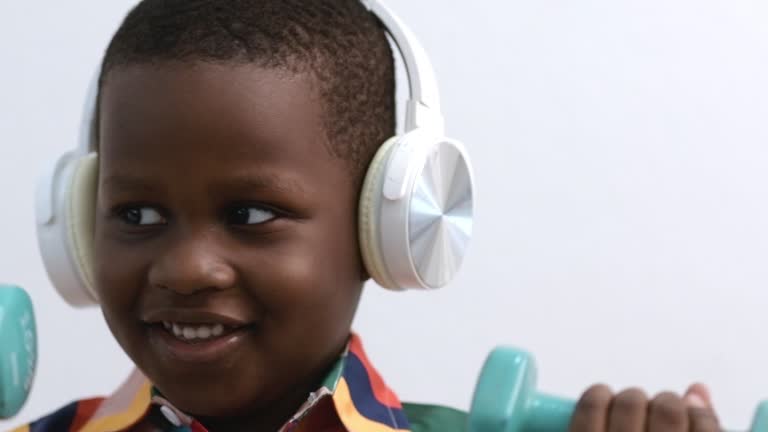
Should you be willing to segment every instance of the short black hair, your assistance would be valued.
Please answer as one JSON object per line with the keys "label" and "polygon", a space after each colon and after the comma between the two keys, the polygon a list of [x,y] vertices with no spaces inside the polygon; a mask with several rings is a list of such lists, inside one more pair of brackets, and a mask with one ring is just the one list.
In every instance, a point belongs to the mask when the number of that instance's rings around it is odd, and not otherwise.
{"label": "short black hair", "polygon": [[252,64],[269,68],[281,68],[295,73],[308,72],[314,76],[324,108],[324,123],[331,154],[348,162],[353,173],[362,174],[379,146],[395,133],[395,69],[392,51],[386,36],[384,25],[358,0],[142,0],[126,17],[110,42],[103,60],[99,84],[100,88],[109,72],[120,66],[176,61]]}

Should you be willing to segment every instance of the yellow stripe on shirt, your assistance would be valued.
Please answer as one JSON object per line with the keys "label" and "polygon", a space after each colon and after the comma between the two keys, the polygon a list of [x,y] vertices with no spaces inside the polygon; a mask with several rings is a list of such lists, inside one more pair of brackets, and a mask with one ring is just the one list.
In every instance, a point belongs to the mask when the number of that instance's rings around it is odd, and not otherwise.
{"label": "yellow stripe on shirt", "polygon": [[348,385],[343,377],[338,382],[333,398],[337,413],[347,430],[357,432],[410,432],[406,429],[396,429],[381,423],[370,420],[361,415],[356,409],[352,400]]}

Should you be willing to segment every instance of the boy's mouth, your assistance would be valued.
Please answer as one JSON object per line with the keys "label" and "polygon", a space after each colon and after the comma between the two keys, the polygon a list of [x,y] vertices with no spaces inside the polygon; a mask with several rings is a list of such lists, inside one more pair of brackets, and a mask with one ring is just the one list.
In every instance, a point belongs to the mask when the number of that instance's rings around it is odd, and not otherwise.
{"label": "boy's mouth", "polygon": [[221,323],[213,324],[193,324],[175,323],[163,320],[162,325],[165,330],[180,340],[191,342],[198,341],[204,341],[216,338],[230,333],[236,329],[235,327],[225,326]]}
{"label": "boy's mouth", "polygon": [[209,311],[176,309],[152,312],[144,316],[142,321],[149,327],[149,342],[163,357],[187,363],[206,363],[215,361],[231,353],[245,342],[250,334],[255,330],[256,322],[237,318],[231,315],[214,313]]}

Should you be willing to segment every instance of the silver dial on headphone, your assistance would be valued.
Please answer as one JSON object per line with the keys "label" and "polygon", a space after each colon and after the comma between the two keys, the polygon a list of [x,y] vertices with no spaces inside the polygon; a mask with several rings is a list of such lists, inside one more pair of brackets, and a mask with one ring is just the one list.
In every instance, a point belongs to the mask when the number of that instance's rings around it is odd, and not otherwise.
{"label": "silver dial on headphone", "polygon": [[409,243],[412,261],[420,278],[429,286],[441,287],[451,280],[460,267],[467,249],[472,232],[473,206],[472,180],[467,160],[455,145],[444,142],[437,146],[428,158],[416,182],[411,196],[409,220]]}

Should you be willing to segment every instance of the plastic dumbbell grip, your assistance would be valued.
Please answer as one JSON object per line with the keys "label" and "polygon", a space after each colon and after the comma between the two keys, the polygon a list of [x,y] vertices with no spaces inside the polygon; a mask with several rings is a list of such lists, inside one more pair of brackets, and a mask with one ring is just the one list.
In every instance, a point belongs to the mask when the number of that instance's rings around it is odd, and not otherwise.
{"label": "plastic dumbbell grip", "polygon": [[527,415],[524,420],[522,431],[531,432],[567,431],[576,405],[573,401],[553,396],[542,394],[537,394],[528,401],[529,407],[527,411]]}

